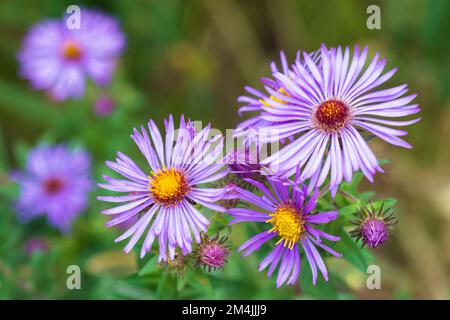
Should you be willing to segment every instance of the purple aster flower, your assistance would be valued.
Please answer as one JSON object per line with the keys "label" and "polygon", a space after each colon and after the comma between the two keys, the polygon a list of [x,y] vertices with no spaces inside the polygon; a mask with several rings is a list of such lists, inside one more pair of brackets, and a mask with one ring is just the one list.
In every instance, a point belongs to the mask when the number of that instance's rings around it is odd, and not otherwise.
{"label": "purple aster flower", "polygon": [[318,224],[324,224],[336,219],[338,215],[337,211],[314,213],[319,192],[317,187],[311,197],[307,199],[307,190],[303,184],[301,188],[267,177],[272,191],[267,188],[263,183],[254,181],[252,182],[264,195],[259,197],[244,189],[240,189],[239,193],[242,200],[259,207],[255,210],[246,208],[234,208],[226,210],[234,217],[230,224],[249,221],[263,223],[270,226],[267,230],[253,237],[242,245],[239,249],[246,256],[257,250],[264,244],[273,238],[277,241],[273,249],[259,265],[259,271],[269,267],[267,276],[271,276],[279,264],[279,268],[276,282],[278,288],[285,282],[289,285],[294,285],[300,273],[300,248],[302,248],[311,267],[314,286],[317,280],[317,269],[321,272],[325,280],[329,280],[326,267],[316,247],[320,247],[335,256],[342,256],[324,244],[322,238],[333,241],[338,241],[340,237],[332,236],[317,228]]}
{"label": "purple aster flower", "polygon": [[397,218],[395,217],[391,208],[384,210],[384,202],[378,210],[372,205],[366,208],[361,208],[358,220],[351,220],[350,222],[358,227],[349,233],[358,240],[362,238],[362,244],[372,248],[380,246],[389,238],[389,231],[397,222]]}
{"label": "purple aster flower", "polygon": [[218,233],[214,238],[210,239],[206,233],[202,232],[201,235],[201,242],[196,249],[194,253],[195,263],[196,266],[200,266],[204,268],[204,270],[210,271],[216,269],[220,269],[224,267],[230,254],[230,251],[226,244],[225,244],[228,238],[224,236],[220,238]]}
{"label": "purple aster flower", "polygon": [[231,175],[233,174],[229,174],[219,181],[216,186],[223,189],[223,193],[219,204],[226,208],[231,208],[236,206],[239,202],[239,197],[235,189],[241,184],[241,180],[236,176]]}
{"label": "purple aster flower", "polygon": [[12,177],[20,186],[20,197],[17,204],[17,208],[21,218],[26,221],[41,215],[46,215],[50,223],[58,228],[63,232],[69,232],[74,219],[86,208],[89,192],[92,186],[90,175],[90,157],[86,152],[80,149],[70,150],[65,144],[55,146],[39,146],[29,152],[26,167],[23,171],[13,172]]}
{"label": "purple aster flower", "polygon": [[[356,45],[352,59],[348,47],[343,51],[341,47],[328,49],[322,44],[319,58],[315,62],[311,55],[303,53],[303,61],[297,59],[290,69],[284,68],[284,72],[275,72],[270,84],[265,87],[267,94],[259,96],[260,119],[256,132],[259,143],[269,143],[291,137],[296,137],[278,152],[261,161],[261,165],[269,165],[282,176],[293,176],[299,164],[302,169],[300,181],[310,180],[310,188],[323,184],[330,176],[330,187],[334,193],[343,179],[351,181],[353,173],[360,169],[371,182],[376,171],[383,172],[374,154],[367,144],[361,131],[374,135],[396,146],[411,148],[408,143],[398,137],[407,135],[406,131],[390,128],[414,124],[421,119],[401,121],[384,119],[410,116],[420,111],[418,104],[409,104],[417,95],[402,96],[408,91],[406,85],[381,90],[376,89],[394,75],[396,68],[382,74],[386,63],[385,59],[379,59],[379,52],[375,55],[363,72],[369,50],[366,46],[361,53]],[[257,105],[259,100],[252,99],[250,106]]]}
{"label": "purple aster flower", "polygon": [[28,256],[32,256],[34,252],[38,252],[37,251],[45,253],[49,250],[49,247],[46,241],[40,238],[32,238],[28,240],[27,240],[25,244],[25,251]]}
{"label": "purple aster flower", "polygon": [[95,111],[98,116],[103,117],[108,115],[112,113],[116,106],[115,101],[111,98],[107,96],[100,96],[95,102]]}
{"label": "purple aster flower", "polygon": [[113,216],[106,226],[114,226],[139,215],[137,222],[118,238],[116,242],[131,238],[125,248],[125,252],[130,252],[140,238],[146,232],[140,255],[142,257],[151,250],[153,242],[157,237],[159,245],[160,260],[174,260],[176,248],[180,248],[184,256],[192,251],[192,233],[196,242],[200,242],[200,232],[205,231],[209,222],[197,208],[196,205],[201,205],[216,211],[224,211],[223,207],[214,203],[222,197],[223,190],[219,188],[206,188],[203,184],[215,181],[224,177],[227,173],[222,160],[223,137],[219,135],[209,138],[210,129],[209,125],[194,135],[182,116],[179,129],[175,131],[173,119],[170,115],[165,124],[166,135],[163,139],[153,120],[148,123],[149,135],[143,125],[140,131],[135,129],[132,138],[148,162],[148,168],[143,171],[127,156],[119,151],[116,162],[106,162],[108,167],[122,175],[126,179],[117,179],[105,176],[106,183],[98,185],[108,190],[126,193],[122,196],[99,196],[99,200],[125,204],[103,211],[104,214]]}
{"label": "purple aster flower", "polygon": [[259,163],[259,156],[257,150],[251,151],[249,147],[246,147],[242,149],[237,149],[232,151],[227,155],[226,160],[231,172],[241,178],[249,178],[257,180],[261,173],[261,167]]}
{"label": "purple aster flower", "polygon": [[19,61],[21,65],[20,74],[23,78],[30,80],[31,84],[35,89],[48,91],[55,100],[64,100],[71,97],[77,98],[83,95],[87,76],[97,84],[102,86],[108,83],[115,68],[117,59],[125,46],[125,39],[117,20],[99,12],[82,9],[80,17],[80,29],[68,29],[65,19],[59,20],[49,19],[38,24],[31,29],[23,42],[23,46],[18,56]]}

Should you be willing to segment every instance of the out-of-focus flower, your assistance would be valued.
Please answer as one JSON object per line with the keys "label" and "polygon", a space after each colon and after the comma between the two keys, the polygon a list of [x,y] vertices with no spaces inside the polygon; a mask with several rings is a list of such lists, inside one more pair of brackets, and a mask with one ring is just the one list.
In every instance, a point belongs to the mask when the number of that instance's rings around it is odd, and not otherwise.
{"label": "out-of-focus flower", "polygon": [[219,181],[216,186],[223,189],[223,194],[221,199],[218,203],[226,208],[230,208],[234,207],[238,204],[240,199],[238,194],[236,190],[240,183],[241,179],[231,174],[229,174]]}
{"label": "out-of-focus flower", "polygon": [[33,254],[33,253],[38,251],[43,252],[47,252],[49,248],[47,242],[40,238],[32,238],[28,240],[27,240],[25,244],[25,251],[28,256],[34,255]]}
{"label": "out-of-focus flower", "polygon": [[17,204],[17,209],[20,217],[26,221],[42,215],[46,215],[50,223],[58,228],[63,232],[69,232],[73,221],[85,208],[87,204],[89,191],[93,185],[90,176],[90,157],[83,149],[70,149],[64,145],[39,146],[29,152],[26,167],[23,171],[13,172],[12,177],[20,186],[20,197]]}
{"label": "out-of-focus flower", "polygon": [[201,242],[193,253],[193,256],[195,260],[195,267],[202,267],[206,271],[210,272],[211,270],[220,269],[224,267],[230,254],[230,249],[226,246],[227,237],[219,237],[219,233],[213,238],[209,238],[206,232],[201,232]]}
{"label": "out-of-focus flower", "polygon": [[371,182],[376,171],[383,172],[376,158],[358,128],[376,136],[396,146],[411,148],[408,143],[399,138],[408,132],[389,127],[405,126],[416,123],[419,119],[401,121],[384,119],[410,116],[420,111],[418,104],[410,104],[416,95],[403,96],[407,91],[406,85],[380,90],[375,89],[392,77],[396,69],[391,70],[381,75],[387,61],[379,58],[378,52],[364,71],[368,50],[366,46],[361,53],[356,45],[352,59],[348,47],[343,51],[341,47],[329,49],[321,45],[319,60],[304,52],[302,61],[298,58],[290,68],[284,67],[282,72],[274,72],[273,77],[270,81],[265,80],[267,95],[252,91],[257,98],[240,99],[250,105],[240,110],[254,109],[262,111],[253,122],[258,122],[255,135],[259,143],[268,143],[294,137],[293,141],[266,159],[262,159],[261,164],[277,168],[278,175],[293,176],[299,164],[302,168],[299,181],[310,179],[310,190],[316,185],[321,186],[330,176],[330,188],[334,193],[343,179],[351,181],[353,173],[360,169]]}
{"label": "out-of-focus flower", "polygon": [[279,263],[280,265],[276,282],[279,288],[284,282],[292,286],[296,281],[300,273],[300,248],[302,248],[309,262],[312,272],[314,286],[317,279],[317,268],[321,272],[325,279],[328,280],[328,273],[325,265],[316,247],[317,246],[337,257],[342,256],[324,244],[322,238],[332,241],[337,241],[341,238],[326,233],[316,228],[318,224],[324,224],[337,218],[338,211],[334,211],[319,213],[312,213],[316,206],[319,191],[317,187],[311,197],[307,199],[307,191],[304,185],[297,187],[291,184],[286,184],[268,177],[271,190],[262,183],[253,181],[255,187],[263,193],[263,197],[259,197],[246,190],[240,188],[239,193],[242,200],[259,207],[255,210],[246,208],[234,208],[226,210],[234,217],[230,224],[241,222],[259,222],[271,225],[270,229],[253,237],[242,245],[238,250],[244,252],[244,256],[249,255],[271,239],[277,238],[277,242],[269,255],[260,263],[259,271],[269,267],[268,276],[272,275]]}
{"label": "out-of-focus flower", "polygon": [[350,220],[351,223],[357,226],[357,227],[349,233],[358,240],[362,239],[362,244],[372,248],[380,246],[389,238],[389,231],[398,221],[391,208],[384,209],[384,202],[377,211],[373,205],[361,208],[358,220]]}
{"label": "out-of-focus flower", "polygon": [[95,111],[98,116],[103,117],[108,115],[114,111],[116,105],[114,100],[111,98],[107,96],[100,96],[95,102]]}
{"label": "out-of-focus flower", "polygon": [[226,160],[231,172],[243,179],[248,178],[252,179],[257,180],[261,173],[260,174],[261,167],[258,160],[257,150],[252,151],[247,146],[243,149],[237,149],[232,151],[227,155]]}
{"label": "out-of-focus flower", "polygon": [[80,97],[84,94],[85,84],[88,77],[92,79],[97,85],[104,86],[108,83],[115,68],[117,59],[125,46],[125,38],[116,19],[99,12],[81,8],[80,23],[80,28],[69,29],[65,20],[46,20],[39,23],[30,30],[25,39],[18,57],[20,64],[20,75],[31,82],[32,87],[38,90],[47,90],[55,100],[64,100],[71,97],[76,98]]}
{"label": "out-of-focus flower", "polygon": [[165,124],[166,133],[164,140],[152,119],[148,124],[149,136],[143,125],[140,132],[135,129],[132,138],[148,162],[150,174],[145,173],[127,156],[120,152],[115,162],[106,162],[107,166],[123,176],[125,180],[103,176],[107,183],[102,183],[98,186],[108,190],[127,193],[123,196],[99,196],[99,200],[117,203],[124,202],[125,204],[103,211],[104,214],[114,216],[106,226],[115,226],[140,214],[138,221],[116,240],[117,242],[131,237],[125,248],[125,252],[130,252],[141,236],[147,231],[140,253],[141,257],[151,250],[154,240],[158,237],[159,249],[159,260],[174,260],[176,247],[180,248],[184,256],[192,251],[192,233],[196,242],[200,242],[200,231],[205,231],[209,221],[197,210],[196,205],[201,205],[216,211],[224,211],[224,208],[214,203],[222,198],[223,189],[207,188],[201,184],[217,181],[228,174],[220,158],[223,146],[223,139],[220,134],[209,138],[210,129],[209,125],[193,136],[183,116],[180,120],[180,127],[176,132],[171,114]]}

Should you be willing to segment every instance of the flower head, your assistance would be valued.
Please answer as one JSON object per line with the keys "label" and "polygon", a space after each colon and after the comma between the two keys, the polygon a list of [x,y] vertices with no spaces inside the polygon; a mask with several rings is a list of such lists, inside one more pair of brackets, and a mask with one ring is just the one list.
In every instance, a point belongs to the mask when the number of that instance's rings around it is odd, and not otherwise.
{"label": "flower head", "polygon": [[226,245],[227,237],[219,237],[218,233],[214,238],[210,239],[206,233],[202,232],[201,237],[201,242],[198,246],[193,255],[195,259],[195,265],[203,267],[206,270],[210,271],[213,269],[219,269],[224,267],[230,254],[230,249]]}
{"label": "flower head", "polygon": [[220,160],[223,143],[222,138],[219,134],[209,139],[210,125],[199,132],[192,132],[190,125],[181,116],[179,129],[175,131],[173,117],[169,116],[165,123],[166,134],[164,139],[152,119],[148,124],[149,135],[143,125],[140,131],[135,128],[132,137],[149,164],[145,174],[132,159],[119,151],[116,162],[106,161],[107,166],[121,175],[126,179],[116,179],[104,175],[106,182],[98,185],[104,189],[125,193],[125,196],[99,196],[99,200],[116,203],[121,201],[126,204],[102,211],[104,214],[113,216],[106,226],[114,226],[138,217],[137,222],[115,241],[131,238],[125,248],[125,252],[130,252],[139,239],[146,233],[141,250],[141,257],[151,250],[153,242],[157,237],[159,245],[160,260],[174,259],[176,248],[180,248],[184,256],[192,251],[192,234],[196,242],[200,242],[200,232],[205,231],[209,222],[197,208],[198,204],[217,211],[223,211],[224,208],[214,203],[222,199],[223,190],[219,188],[207,188],[203,185],[223,178],[227,172]]}
{"label": "flower head", "polygon": [[73,221],[85,208],[88,200],[88,193],[91,188],[90,167],[90,157],[86,152],[80,149],[71,150],[66,145],[58,145],[54,146],[39,146],[29,152],[26,167],[23,171],[14,172],[12,178],[20,185],[20,197],[17,203],[17,207],[20,217],[26,221],[41,215],[46,215],[52,225],[56,226],[63,232],[69,232]]}
{"label": "flower head", "polygon": [[396,146],[411,148],[409,144],[398,137],[408,134],[406,131],[398,130],[390,127],[410,125],[420,120],[420,118],[403,121],[385,119],[404,117],[416,114],[420,110],[417,104],[410,104],[416,95],[403,96],[407,91],[406,85],[381,90],[377,88],[394,75],[396,68],[382,74],[387,61],[379,58],[378,52],[364,70],[368,52],[367,46],[361,53],[357,45],[351,58],[349,48],[327,48],[323,45],[313,56],[303,52],[303,59],[297,58],[294,64],[288,69],[286,61],[282,72],[273,70],[273,79],[263,81],[267,94],[255,90],[249,91],[258,98],[240,98],[241,102],[247,103],[240,111],[254,110],[260,111],[258,115],[242,124],[247,130],[254,129],[253,134],[259,143],[267,143],[292,138],[281,150],[262,160],[261,164],[275,168],[278,175],[293,176],[299,164],[302,169],[299,181],[309,180],[310,190],[316,185],[321,186],[329,178],[331,190],[335,192],[342,179],[350,181],[354,172],[360,169],[371,182],[376,171],[382,171],[374,154],[366,142],[367,134],[374,135]]}
{"label": "flower head", "polygon": [[230,173],[219,181],[216,186],[223,189],[223,192],[221,200],[220,199],[219,204],[226,208],[230,208],[234,207],[238,204],[240,199],[236,190],[240,185],[244,185],[246,183],[238,177]]}
{"label": "flower head", "polygon": [[25,251],[28,256],[32,256],[35,252],[41,252],[46,253],[49,249],[49,247],[47,243],[44,239],[39,238],[35,237],[37,238],[32,238],[26,241],[25,246]]}
{"label": "flower head", "polygon": [[378,210],[372,205],[362,209],[359,213],[359,219],[350,221],[358,227],[350,232],[352,236],[356,238],[357,240],[362,239],[362,244],[372,248],[380,246],[388,239],[389,231],[397,222],[397,218],[393,216],[392,208],[384,209],[384,202]]}
{"label": "flower head", "polygon": [[21,67],[20,74],[23,78],[30,80],[31,84],[35,89],[48,91],[55,100],[64,100],[71,97],[77,98],[83,95],[87,77],[91,78],[97,85],[107,85],[115,68],[116,62],[125,45],[125,39],[118,22],[113,18],[102,13],[82,8],[80,18],[80,27],[69,29],[65,20],[46,20],[38,24],[31,29],[23,42],[23,46],[18,56]]}
{"label": "flower head", "polygon": [[102,117],[106,116],[110,114],[114,111],[115,107],[115,101],[111,98],[107,96],[100,96],[95,102],[95,111],[98,116]]}
{"label": "flower head", "polygon": [[231,172],[232,173],[243,179],[248,178],[256,180],[260,176],[261,172],[260,173],[261,168],[258,155],[255,155],[256,151],[251,151],[249,147],[246,147],[242,149],[237,149],[232,151],[227,155],[226,160]]}
{"label": "flower head", "polygon": [[273,238],[276,242],[272,251],[260,264],[259,271],[269,267],[268,276],[272,275],[278,265],[277,288],[286,283],[292,286],[296,281],[300,273],[300,248],[302,248],[309,262],[312,272],[314,285],[317,280],[317,268],[327,281],[328,277],[327,269],[316,247],[317,246],[325,250],[335,256],[340,257],[340,255],[323,243],[323,239],[338,241],[339,237],[333,236],[317,228],[318,224],[324,224],[337,218],[338,212],[334,211],[319,213],[314,212],[319,192],[317,188],[311,197],[307,199],[307,191],[305,186],[297,187],[292,184],[287,184],[275,179],[267,178],[271,191],[263,183],[254,181],[254,186],[263,192],[263,196],[259,197],[244,189],[239,189],[239,194],[242,200],[259,207],[255,210],[246,208],[234,208],[226,210],[235,218],[230,223],[247,222],[260,222],[267,225],[267,230],[253,237],[242,245],[239,249],[246,256],[258,249]]}

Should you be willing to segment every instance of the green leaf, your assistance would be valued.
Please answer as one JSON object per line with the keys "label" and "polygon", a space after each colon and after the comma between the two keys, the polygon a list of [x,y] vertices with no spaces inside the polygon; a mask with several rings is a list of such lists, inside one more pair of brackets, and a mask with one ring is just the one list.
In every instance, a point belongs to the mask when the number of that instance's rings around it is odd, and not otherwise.
{"label": "green leaf", "polygon": [[38,123],[41,125],[50,125],[56,122],[57,113],[53,111],[56,108],[50,108],[43,98],[43,93],[33,93],[27,90],[23,90],[21,87],[15,86],[0,80],[0,99],[0,103],[4,109],[6,109],[11,113],[28,120],[33,123]]}
{"label": "green leaf", "polygon": [[[341,208],[340,210],[339,208],[339,215],[345,217],[355,213],[359,211],[361,207],[362,206],[366,204],[364,201],[357,201],[357,202]],[[384,199],[380,199],[375,201],[369,202],[376,208],[374,209],[379,209],[384,202],[384,208],[386,208],[394,206],[397,202],[398,201],[394,198],[388,198]],[[365,197],[360,196],[366,201]]]}
{"label": "green leaf", "polygon": [[333,300],[338,298],[335,286],[334,285],[334,279],[335,275],[329,275],[329,282],[326,282],[323,277],[319,270],[317,276],[317,281],[315,286],[313,285],[311,269],[309,263],[305,257],[301,262],[300,286],[302,293],[308,296],[320,299],[333,299]]}
{"label": "green leaf", "polygon": [[372,256],[367,252],[363,251],[367,251],[355,243],[354,239],[350,237],[349,233],[342,231],[340,235],[341,239],[335,246],[334,249],[338,252],[342,253],[344,259],[348,261],[362,272],[366,272],[368,265],[368,260],[372,260]]}
{"label": "green leaf", "polygon": [[176,285],[175,281],[176,281],[175,277],[171,274],[166,272],[162,272],[160,280],[156,290],[156,296],[160,299],[168,299],[173,298],[174,295],[176,290]]}
{"label": "green leaf", "polygon": [[198,293],[200,296],[201,294],[203,298],[207,298],[209,299],[213,298],[214,294],[214,289],[210,280],[208,276],[203,272],[199,269],[195,271],[197,272],[193,272],[191,277],[190,286],[195,289]]}
{"label": "green leaf", "polygon": [[357,202],[339,209],[339,215],[344,217],[355,213],[360,209],[361,205],[361,201],[359,201]]}
{"label": "green leaf", "polygon": [[142,268],[138,273],[139,276],[143,276],[154,273],[159,271],[157,257],[156,255],[153,255],[149,260]]}
{"label": "green leaf", "polygon": [[192,272],[189,270],[187,270],[182,276],[178,276],[177,279],[177,291],[181,291],[190,281],[192,277]]}

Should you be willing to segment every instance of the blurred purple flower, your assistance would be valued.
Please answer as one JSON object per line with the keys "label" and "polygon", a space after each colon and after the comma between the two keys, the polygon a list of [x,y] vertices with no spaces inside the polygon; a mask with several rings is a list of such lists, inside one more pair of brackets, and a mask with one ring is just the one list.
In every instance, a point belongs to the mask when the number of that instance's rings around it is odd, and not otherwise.
{"label": "blurred purple flower", "polygon": [[26,221],[42,215],[46,215],[50,223],[58,228],[63,232],[69,232],[74,219],[85,209],[88,199],[88,193],[91,188],[90,169],[90,157],[86,152],[80,149],[70,150],[64,144],[55,146],[39,146],[29,152],[26,167],[23,171],[13,172],[12,177],[20,186],[20,195],[17,205],[19,216]]}
{"label": "blurred purple flower", "polygon": [[252,181],[257,189],[263,192],[263,196],[259,197],[244,189],[239,189],[240,199],[256,206],[259,209],[235,208],[226,210],[235,218],[229,223],[248,222],[259,222],[271,225],[271,229],[258,234],[240,246],[239,251],[244,251],[244,257],[259,249],[263,244],[276,237],[278,238],[274,248],[259,265],[259,272],[269,266],[268,276],[272,275],[276,268],[280,263],[276,283],[279,288],[284,282],[292,286],[296,281],[300,273],[300,247],[302,247],[311,267],[314,286],[317,280],[317,268],[328,281],[328,273],[325,265],[316,247],[317,246],[337,257],[342,256],[324,244],[322,238],[332,241],[339,241],[339,237],[333,236],[317,229],[317,224],[325,224],[337,218],[339,211],[334,211],[319,213],[312,213],[316,206],[319,191],[317,187],[311,197],[307,199],[307,190],[303,184],[300,188],[290,184],[286,184],[268,177],[268,181],[272,192],[261,182]]}
{"label": "blurred purple flower", "polygon": [[108,115],[114,111],[115,107],[115,101],[111,98],[107,96],[101,96],[96,100],[95,105],[95,111],[98,116],[103,117]]}
{"label": "blurred purple flower", "polygon": [[25,244],[25,251],[28,256],[31,256],[33,253],[38,251],[43,252],[47,252],[48,250],[48,245],[43,239],[39,238],[30,238]]}
{"label": "blurred purple flower", "polygon": [[371,182],[376,171],[383,172],[375,156],[357,127],[394,145],[408,148],[412,146],[398,137],[408,133],[391,127],[411,125],[418,122],[420,118],[405,121],[387,120],[383,118],[395,118],[413,115],[420,111],[418,104],[409,104],[417,95],[402,96],[408,91],[406,85],[380,90],[374,90],[392,77],[396,69],[391,70],[381,75],[386,63],[386,59],[379,59],[378,52],[363,73],[368,51],[367,47],[361,52],[356,45],[352,59],[348,47],[343,51],[341,47],[329,49],[322,45],[318,58],[303,52],[303,60],[297,59],[290,69],[283,59],[283,72],[278,72],[274,69],[273,79],[264,81],[267,94],[261,94],[254,90],[249,91],[259,98],[240,98],[240,101],[248,103],[241,111],[253,110],[262,112],[252,121],[257,124],[254,134],[260,143],[268,143],[294,137],[293,141],[284,146],[281,150],[262,160],[260,164],[275,167],[279,175],[293,176],[299,164],[302,169],[300,181],[310,180],[310,190],[316,185],[321,186],[330,176],[330,187],[334,193],[343,179],[351,181],[353,173],[360,169]]}
{"label": "blurred purple flower", "polygon": [[200,242],[200,231],[205,231],[209,222],[196,208],[195,203],[217,211],[224,211],[224,208],[214,203],[221,199],[223,192],[221,188],[206,188],[199,185],[221,179],[228,173],[219,159],[223,146],[223,138],[219,135],[209,138],[210,125],[193,136],[189,124],[181,116],[180,129],[175,131],[173,119],[170,115],[168,121],[165,120],[166,135],[164,139],[152,119],[148,124],[149,136],[143,125],[140,132],[135,129],[132,137],[148,162],[150,174],[145,173],[127,156],[120,152],[115,162],[106,162],[107,166],[127,179],[121,180],[103,176],[107,183],[98,184],[100,187],[108,190],[127,193],[123,196],[99,196],[98,200],[116,203],[125,201],[125,204],[103,211],[103,214],[115,216],[106,225],[113,226],[123,223],[141,213],[139,220],[115,241],[118,242],[131,237],[124,251],[129,253],[147,229],[147,233],[141,249],[141,257],[151,250],[155,237],[158,237],[160,260],[174,260],[177,246],[185,256],[192,251],[192,233],[196,242]]}
{"label": "blurred purple flower", "polygon": [[125,38],[116,19],[99,12],[82,8],[80,18],[80,29],[68,29],[65,19],[60,20],[49,19],[39,23],[30,30],[25,39],[21,50],[17,56],[20,63],[20,76],[29,80],[34,89],[48,91],[55,100],[64,100],[71,97],[76,98],[80,97],[84,94],[86,78],[90,77],[97,85],[105,86],[109,81],[116,65],[116,60],[121,53],[125,45]]}
{"label": "blurred purple flower", "polygon": [[249,178],[257,180],[261,173],[260,171],[261,167],[259,163],[258,150],[251,150],[247,147],[243,149],[237,149],[230,152],[226,157],[226,161],[230,169],[230,172],[235,174],[242,179]]}

